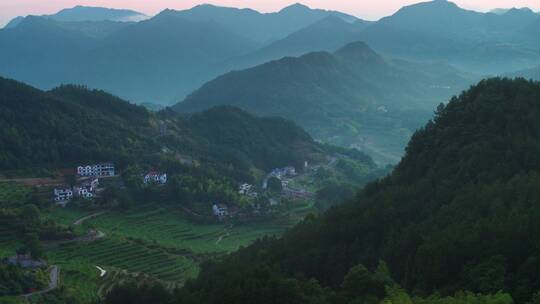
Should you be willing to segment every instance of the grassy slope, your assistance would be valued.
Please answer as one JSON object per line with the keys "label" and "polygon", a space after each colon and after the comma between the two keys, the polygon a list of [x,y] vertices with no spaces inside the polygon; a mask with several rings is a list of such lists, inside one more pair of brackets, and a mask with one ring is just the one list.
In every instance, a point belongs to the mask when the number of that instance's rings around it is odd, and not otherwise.
{"label": "grassy slope", "polygon": [[[186,279],[195,277],[198,272],[198,266],[200,262],[217,254],[229,253],[249,244],[255,240],[267,235],[280,235],[296,223],[308,213],[313,211],[313,202],[298,202],[290,211],[286,217],[267,222],[233,225],[225,223],[215,224],[196,224],[191,222],[178,210],[171,207],[156,208],[151,206],[143,206],[122,212],[111,211],[86,221],[75,229],[80,233],[94,227],[108,236],[104,239],[84,244],[70,244],[51,249],[47,253],[50,263],[59,265],[62,269],[62,282],[67,288],[76,290],[83,301],[95,299],[99,291],[108,289],[111,284],[118,281],[116,273],[127,273],[134,275],[141,273],[158,279],[169,285],[181,285]],[[54,208],[47,216],[61,224],[71,225],[75,220],[96,212],[70,208]],[[94,266],[101,266],[109,272],[105,278],[99,278],[99,272]]]}

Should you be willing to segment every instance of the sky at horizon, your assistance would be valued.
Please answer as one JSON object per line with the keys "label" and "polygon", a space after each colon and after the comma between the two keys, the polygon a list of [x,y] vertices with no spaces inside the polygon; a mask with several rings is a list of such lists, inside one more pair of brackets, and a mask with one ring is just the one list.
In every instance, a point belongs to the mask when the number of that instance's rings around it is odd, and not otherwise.
{"label": "sky at horizon", "polygon": [[[368,20],[375,20],[394,13],[403,6],[421,2],[423,0],[381,0],[377,1],[369,0],[250,0],[129,0],[0,0],[0,27],[2,27],[13,18],[18,16],[52,14],[64,8],[69,8],[78,5],[132,9],[150,15],[154,15],[165,8],[178,9],[187,9],[199,4],[208,3],[217,5],[244,8],[251,8],[263,12],[269,12],[278,11],[282,8],[297,2],[307,5],[313,8],[317,8],[341,11]],[[488,11],[495,8],[529,7],[536,11],[540,11],[540,0],[456,0],[455,3],[464,8],[480,11]]]}

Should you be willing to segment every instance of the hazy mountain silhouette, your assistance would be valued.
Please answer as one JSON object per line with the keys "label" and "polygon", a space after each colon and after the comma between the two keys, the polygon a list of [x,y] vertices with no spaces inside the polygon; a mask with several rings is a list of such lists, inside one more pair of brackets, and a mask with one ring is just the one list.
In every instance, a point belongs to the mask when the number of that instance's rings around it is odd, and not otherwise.
{"label": "hazy mountain silhouette", "polygon": [[[167,10],[144,22],[86,21],[57,21],[48,16],[22,18],[21,29],[11,26],[0,31],[0,44],[7,46],[0,58],[0,71],[3,75],[27,82],[42,89],[48,89],[63,83],[74,82],[105,89],[118,95],[137,102],[167,104],[179,101],[205,82],[230,71],[251,67],[287,56],[298,56],[315,51],[333,52],[341,46],[354,41],[364,41],[385,57],[400,58],[411,61],[446,62],[464,70],[482,74],[501,74],[540,65],[540,17],[527,9],[511,9],[499,15],[492,13],[481,13],[465,10],[450,2],[439,0],[405,7],[393,15],[376,22],[368,22],[337,12],[311,9],[297,3],[278,12],[265,14],[250,10],[203,5],[182,11]],[[95,20],[134,13],[130,11],[77,7],[51,16],[64,20],[81,20],[89,9],[95,15],[84,18]],[[36,54],[37,49],[44,54]]]}
{"label": "hazy mountain silhouette", "polygon": [[258,114],[282,116],[293,120],[303,126],[317,138],[344,145],[356,144],[381,162],[397,160],[412,131],[429,117],[436,105],[467,86],[471,81],[455,70],[440,64],[417,64],[409,62],[386,60],[362,42],[355,42],[340,49],[334,53],[320,52],[310,53],[297,58],[288,57],[245,70],[232,72],[219,77],[201,87],[175,107],[178,111],[198,111],[222,104],[234,105]]}
{"label": "hazy mountain silhouette", "polygon": [[359,32],[366,28],[371,22],[361,20],[357,20],[351,23],[338,16],[332,15],[325,18],[297,31],[292,33],[286,37],[273,42],[245,56],[239,58],[235,58],[226,63],[225,70],[251,67],[271,60],[279,59],[286,56],[298,56],[315,51],[328,51],[332,52],[346,44],[357,40],[356,38]]}
{"label": "hazy mountain silhouette", "polygon": [[360,19],[340,12],[316,9],[312,9],[304,5],[297,3],[274,13],[260,13],[254,10],[215,6],[206,4],[197,6],[191,9],[175,12],[179,16],[190,20],[199,21],[213,21],[221,24],[231,31],[250,39],[258,42],[263,43],[282,38],[290,34],[325,18],[329,16],[335,16],[348,22],[353,22]]}
{"label": "hazy mountain silhouette", "polygon": [[[115,9],[100,7],[78,6],[74,6],[76,7],[64,9],[52,15],[43,15],[41,16],[52,20],[69,22],[90,21],[115,21],[128,22],[141,21],[150,17],[136,11],[124,9]],[[25,17],[20,16],[11,20],[4,28],[12,28],[19,25]]]}
{"label": "hazy mountain silhouette", "polygon": [[[102,88],[126,98],[140,102],[169,103],[179,100],[205,82],[229,70],[224,64],[232,58],[238,58],[263,46],[259,41],[285,37],[291,32],[333,15],[341,20],[356,21],[354,17],[336,12],[316,10],[297,4],[286,8],[277,13],[263,14],[253,11],[204,5],[183,11],[166,10],[146,21],[135,23],[104,21],[64,21],[69,20],[96,20],[124,16],[132,11],[78,7],[66,10],[51,16],[23,18],[17,27],[13,26],[0,31],[0,43],[10,46],[0,61],[0,70],[4,75],[25,81],[46,90],[62,83],[79,83],[98,88]],[[45,49],[45,54],[33,55],[36,49]],[[32,36],[39,36],[34,42]],[[36,23],[43,24],[41,29]],[[311,51],[308,45],[306,52]]]}
{"label": "hazy mountain silhouette", "polygon": [[445,60],[462,68],[481,73],[499,73],[511,70],[521,69],[533,65],[540,64],[540,50],[538,46],[537,39],[523,34],[525,28],[530,27],[540,17],[529,10],[510,10],[504,14],[482,13],[463,9],[451,2],[444,0],[437,0],[412,5],[404,7],[391,16],[382,19],[362,32],[358,38],[367,42],[380,52],[392,56],[397,56],[410,59]]}
{"label": "hazy mountain silhouette", "polygon": [[467,41],[473,41],[483,38],[488,38],[501,39],[510,34],[525,27],[538,17],[535,13],[530,10],[519,9],[511,9],[505,13],[500,15],[489,13],[481,13],[460,8],[455,3],[444,0],[435,0],[435,1],[420,3],[404,7],[393,15],[380,20],[380,23],[397,28],[434,34],[444,37]]}
{"label": "hazy mountain silhouette", "polygon": [[[256,48],[258,44],[228,31],[215,22],[194,22],[175,16],[172,11],[165,11],[150,20],[128,24],[116,22],[61,22],[41,17],[28,17],[17,27],[0,31],[0,44],[9,46],[0,59],[0,71],[5,75],[18,79],[22,79],[41,88],[50,88],[63,83],[79,83],[98,88],[102,88],[129,99],[154,102],[178,100],[205,81],[218,75],[211,66],[230,57],[237,56]],[[99,25],[104,29],[98,30]]]}

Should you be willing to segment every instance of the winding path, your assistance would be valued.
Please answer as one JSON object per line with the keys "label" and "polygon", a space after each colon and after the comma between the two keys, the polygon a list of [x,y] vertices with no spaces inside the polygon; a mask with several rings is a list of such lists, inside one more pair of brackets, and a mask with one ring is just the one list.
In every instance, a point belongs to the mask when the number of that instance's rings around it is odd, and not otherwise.
{"label": "winding path", "polygon": [[54,265],[51,267],[50,274],[50,281],[48,287],[42,290],[29,293],[22,295],[22,297],[27,298],[28,298],[34,295],[43,294],[51,291],[57,288],[58,286],[58,282],[60,269],[58,266]]}
{"label": "winding path", "polygon": [[224,234],[220,235],[218,239],[217,239],[215,243],[216,245],[220,243],[223,239],[224,238],[230,236],[230,230],[233,226],[232,223],[231,225],[225,228],[224,230]]}
{"label": "winding path", "polygon": [[90,219],[101,215],[107,212],[108,211],[102,211],[97,213],[91,214],[89,215],[81,218],[73,222],[73,225],[77,226],[82,224],[85,221]]}

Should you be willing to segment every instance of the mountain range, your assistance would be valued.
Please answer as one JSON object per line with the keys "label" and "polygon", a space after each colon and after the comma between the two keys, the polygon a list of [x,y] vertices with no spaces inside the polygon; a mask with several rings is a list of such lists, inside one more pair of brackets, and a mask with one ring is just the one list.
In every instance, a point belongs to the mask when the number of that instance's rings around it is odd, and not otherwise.
{"label": "mountain range", "polygon": [[[132,10],[122,9],[114,9],[98,7],[76,6],[75,7],[62,10],[52,15],[42,15],[41,17],[53,20],[65,22],[104,21],[133,22],[139,21],[150,18],[144,14]],[[13,28],[18,26],[26,17],[19,16],[11,20],[4,28]]]}
{"label": "mountain range", "polygon": [[[393,15],[374,22],[365,21],[343,13],[312,9],[298,3],[274,13],[261,13],[251,10],[202,5],[183,11],[166,10],[147,20],[139,22],[117,22],[129,16],[140,16],[137,12],[111,10],[99,8],[76,7],[53,15],[19,18],[7,28],[0,31],[0,44],[8,46],[0,52],[0,74],[29,83],[43,89],[49,89],[63,83],[78,83],[108,91],[138,103],[171,104],[180,100],[211,79],[230,71],[251,67],[287,56],[297,56],[316,51],[333,52],[351,42],[364,41],[379,53],[387,57],[418,61],[443,61],[469,72],[480,74],[501,74],[540,65],[540,45],[537,41],[540,16],[527,9],[511,9],[503,13],[482,13],[465,10],[448,1],[438,0],[404,7]],[[43,54],[33,56],[35,49],[43,50]]]}
{"label": "mountain range", "polygon": [[410,135],[429,118],[434,108],[440,103],[467,87],[474,77],[440,63],[422,64],[399,60],[390,60],[379,55],[363,42],[354,42],[333,53],[315,52],[298,57],[288,57],[248,69],[228,73],[209,82],[174,107],[179,112],[193,112],[224,104],[236,106],[260,115],[280,116],[293,120],[305,128],[318,139],[346,146],[353,145],[368,153],[380,163],[397,162]]}
{"label": "mountain range", "polygon": [[[357,19],[341,13],[310,9],[301,5],[294,5],[272,14],[262,14],[254,11],[204,5],[183,11],[166,10],[148,20],[137,22],[118,22],[113,17],[105,20],[101,17],[107,10],[95,8],[83,18],[60,18],[68,13],[63,12],[50,16],[29,16],[0,31],[0,44],[10,46],[0,55],[0,74],[24,81],[44,89],[48,89],[63,83],[78,83],[97,88],[102,88],[131,100],[152,103],[170,103],[181,98],[206,81],[220,74],[223,69],[221,62],[257,50],[267,40],[282,38],[291,32],[331,15],[350,21]],[[80,16],[73,11],[87,11],[80,7],[71,10],[69,15]],[[41,49],[40,56],[35,56],[34,49]]]}

